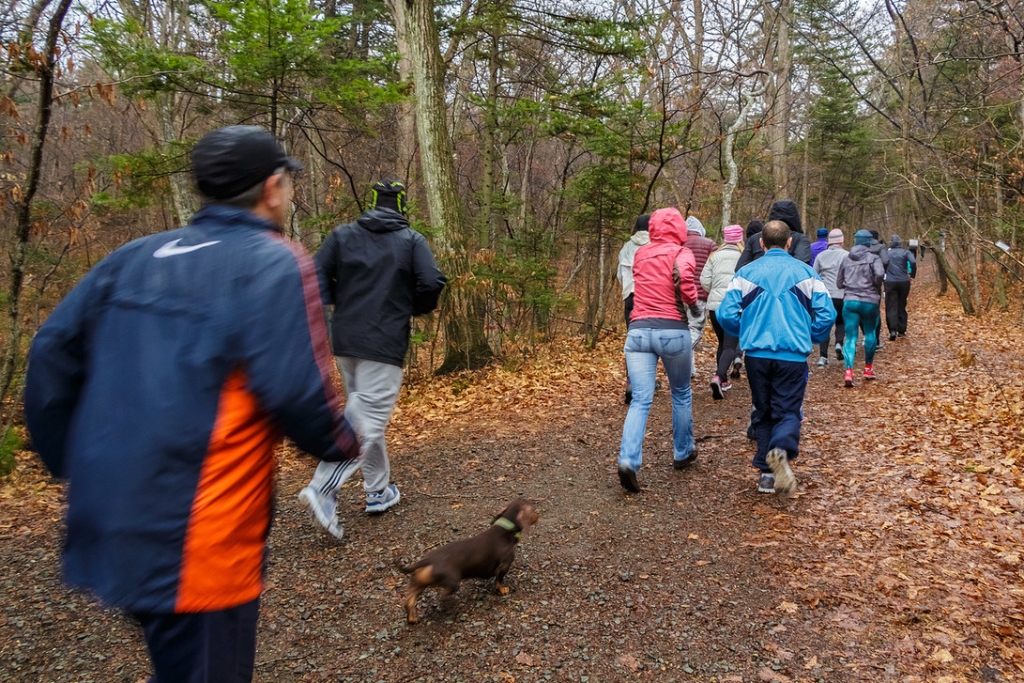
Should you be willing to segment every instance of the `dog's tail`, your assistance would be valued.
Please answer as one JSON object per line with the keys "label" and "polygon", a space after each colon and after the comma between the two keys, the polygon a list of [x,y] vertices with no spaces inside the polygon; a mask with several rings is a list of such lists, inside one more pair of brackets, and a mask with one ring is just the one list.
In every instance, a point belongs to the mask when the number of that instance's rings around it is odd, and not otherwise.
{"label": "dog's tail", "polygon": [[405,574],[410,574],[417,569],[425,565],[422,560],[409,565],[403,565],[399,562],[396,562],[396,568],[401,572]]}

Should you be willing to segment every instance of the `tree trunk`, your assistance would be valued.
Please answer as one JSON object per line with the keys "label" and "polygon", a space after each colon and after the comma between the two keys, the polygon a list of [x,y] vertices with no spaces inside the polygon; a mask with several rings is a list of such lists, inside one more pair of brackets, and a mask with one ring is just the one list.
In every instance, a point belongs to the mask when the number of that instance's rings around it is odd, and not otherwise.
{"label": "tree trunk", "polygon": [[[186,171],[170,174],[169,181],[171,192],[172,204],[177,222],[176,227],[186,225],[196,210],[196,206],[189,177]],[[174,128],[173,116],[176,109],[174,100],[178,98],[177,94],[172,93],[157,99],[157,112],[162,138],[162,148],[166,151],[170,150],[171,143],[179,139]]]}
{"label": "tree trunk", "polygon": [[39,77],[39,88],[36,121],[32,134],[28,168],[26,174],[26,185],[21,201],[15,202],[16,222],[14,251],[11,257],[11,269],[8,298],[9,333],[0,373],[0,405],[4,404],[12,383],[21,349],[22,322],[20,305],[25,276],[25,268],[32,223],[31,216],[32,203],[40,185],[43,155],[52,108],[57,43],[71,0],[61,0],[54,10],[49,22],[43,55],[44,60],[39,62],[36,70]]}
{"label": "tree trunk", "polygon": [[[957,294],[964,312],[969,315],[977,315],[970,292],[951,267],[946,258],[945,253],[941,248],[933,247],[932,250],[938,270],[940,279],[940,283],[948,281],[953,287]],[[941,287],[940,294],[945,293],[945,287]]]}
{"label": "tree trunk", "polygon": [[792,15],[791,0],[781,0],[777,17],[777,42],[775,54],[774,77],[774,96],[772,104],[769,128],[770,132],[770,146],[772,158],[772,173],[776,198],[788,197],[788,173],[786,155],[790,102],[792,58],[789,41],[789,26]]}
{"label": "tree trunk", "polygon": [[462,369],[483,367],[492,356],[484,331],[484,299],[475,288],[467,247],[467,230],[460,207],[451,138],[447,126],[445,92],[445,68],[439,46],[439,37],[435,22],[433,0],[397,0],[404,3],[404,20],[399,30],[405,29],[404,41],[408,48],[416,94],[416,118],[422,171],[431,223],[440,229],[440,261],[448,276],[449,283],[442,301],[442,308],[446,329],[446,349],[444,362],[438,372],[452,372]]}

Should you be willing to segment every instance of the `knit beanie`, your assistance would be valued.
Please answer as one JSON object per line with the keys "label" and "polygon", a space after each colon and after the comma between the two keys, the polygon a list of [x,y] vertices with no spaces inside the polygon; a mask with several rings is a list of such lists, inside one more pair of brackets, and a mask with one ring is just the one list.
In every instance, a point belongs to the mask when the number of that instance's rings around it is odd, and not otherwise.
{"label": "knit beanie", "polygon": [[875,242],[880,242],[880,234],[878,230],[870,230],[869,233]]}
{"label": "knit beanie", "polygon": [[817,229],[816,235],[818,239],[827,238],[829,232],[827,228],[822,227]]}
{"label": "knit beanie", "polygon": [[693,216],[686,217],[687,232],[696,232],[702,237],[706,237],[706,231],[700,220]]}
{"label": "knit beanie", "polygon": [[633,234],[642,231],[647,231],[649,226],[649,221],[650,217],[647,213],[639,216],[636,221],[633,230]]}
{"label": "knit beanie", "polygon": [[899,236],[895,234],[891,236],[890,248],[902,248],[902,241]]}
{"label": "knit beanie", "polygon": [[739,225],[730,225],[725,228],[723,232],[724,236],[724,241],[727,243],[738,243],[743,241],[743,227]]}
{"label": "knit beanie", "polygon": [[837,228],[832,230],[828,234],[828,245],[836,244],[841,245],[844,243],[844,232],[840,229]]}
{"label": "knit beanie", "polygon": [[854,236],[854,240],[856,245],[864,245],[866,246],[872,244],[873,238],[870,232],[866,230],[858,230]]}

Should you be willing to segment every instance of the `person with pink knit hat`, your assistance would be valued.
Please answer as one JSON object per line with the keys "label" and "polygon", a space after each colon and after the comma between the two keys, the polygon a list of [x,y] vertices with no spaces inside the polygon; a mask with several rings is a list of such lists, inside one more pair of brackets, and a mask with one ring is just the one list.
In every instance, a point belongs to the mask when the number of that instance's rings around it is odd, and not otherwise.
{"label": "person with pink knit hat", "polygon": [[724,392],[731,388],[729,377],[730,366],[733,370],[733,377],[738,376],[742,361],[738,351],[738,338],[727,334],[718,322],[715,314],[734,275],[744,242],[744,232],[742,226],[730,225],[723,230],[724,242],[720,248],[710,255],[700,274],[700,285],[708,294],[707,308],[712,326],[718,339],[716,358],[717,362],[716,372],[709,385],[715,400],[724,399]]}

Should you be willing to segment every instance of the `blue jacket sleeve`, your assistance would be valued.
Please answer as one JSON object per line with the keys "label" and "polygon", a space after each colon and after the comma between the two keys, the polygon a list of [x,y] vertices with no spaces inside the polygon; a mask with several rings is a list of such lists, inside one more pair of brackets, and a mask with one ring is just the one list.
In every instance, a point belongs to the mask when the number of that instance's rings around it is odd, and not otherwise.
{"label": "blue jacket sleeve", "polygon": [[413,272],[415,280],[415,291],[413,299],[413,315],[418,316],[428,314],[437,308],[440,295],[447,281],[445,277],[438,268],[434,257],[425,239],[418,233],[414,233],[413,264]]}
{"label": "blue jacket sleeve", "polygon": [[95,310],[99,303],[96,298],[107,266],[102,262],[91,270],[52,312],[35,336],[30,349],[26,377],[24,405],[26,423],[34,448],[52,475],[60,477],[64,475],[67,438],[85,376],[85,356],[88,326],[95,317]]}
{"label": "blue jacket sleeve", "polygon": [[342,413],[332,380],[332,366],[314,262],[300,246],[284,243],[289,252],[248,283],[252,294],[246,298],[251,307],[242,330],[243,359],[250,389],[286,435],[301,449],[323,461],[354,460],[359,454],[358,440],[351,426]]}
{"label": "blue jacket sleeve", "polygon": [[835,308],[827,289],[821,279],[816,274],[814,278],[811,300],[812,318],[811,335],[812,343],[819,344],[828,340],[836,317]]}

